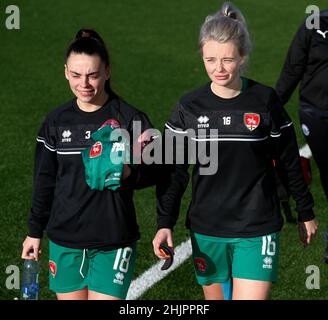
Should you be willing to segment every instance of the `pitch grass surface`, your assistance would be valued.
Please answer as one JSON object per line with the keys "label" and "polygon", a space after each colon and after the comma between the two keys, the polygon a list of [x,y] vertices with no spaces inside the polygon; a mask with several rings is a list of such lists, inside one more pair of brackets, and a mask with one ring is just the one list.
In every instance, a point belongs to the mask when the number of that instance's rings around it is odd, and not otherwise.
{"label": "pitch grass surface", "polygon": [[[46,2],[39,0],[28,1],[18,0],[14,3],[19,6],[21,15],[21,30],[8,31],[3,24],[6,18],[5,9],[12,2],[3,0],[0,5],[0,82],[1,142],[0,165],[1,182],[0,187],[0,299],[12,299],[20,294],[18,290],[8,290],[5,285],[7,277],[6,268],[11,265],[21,266],[22,262],[20,258],[22,242],[27,232],[26,223],[31,201],[35,137],[41,122],[46,113],[72,97],[63,74],[64,53],[67,46],[79,28],[88,27],[97,29],[109,45],[112,62],[112,80],[114,89],[129,102],[147,113],[157,128],[161,129],[176,101],[184,93],[208,81],[198,51],[197,44],[199,29],[206,15],[215,11],[222,2],[209,0],[155,1],[122,0],[118,1],[50,0]],[[234,2],[245,14],[253,40],[253,51],[250,58],[248,76],[265,84],[274,86],[293,35],[304,18],[306,5],[314,4],[324,9],[326,1],[282,0],[277,1],[239,0]],[[271,299],[328,299],[328,265],[323,265],[322,256],[324,246],[323,233],[328,223],[328,209],[319,182],[318,172],[312,160],[314,179],[311,187],[316,203],[316,213],[320,225],[318,237],[312,246],[304,249],[298,240],[295,226],[285,225],[281,233],[281,248],[279,282],[273,287]],[[155,206],[154,189],[137,191],[135,200],[142,237],[140,241],[136,271],[136,277],[157,261],[152,252],[151,241],[155,232]],[[147,292],[141,299],[203,299],[201,289],[195,283],[191,262],[189,259],[185,264]],[[48,245],[45,237],[43,244],[41,283],[41,299],[54,299],[54,294],[48,291],[47,267]],[[189,237],[184,225],[185,214],[190,198],[190,186],[184,197],[179,222],[175,230],[175,245]],[[308,290],[305,285],[306,277],[305,269],[309,264],[320,267],[320,290]],[[294,120],[300,145],[304,143],[298,122],[296,93],[288,105],[288,111]]]}

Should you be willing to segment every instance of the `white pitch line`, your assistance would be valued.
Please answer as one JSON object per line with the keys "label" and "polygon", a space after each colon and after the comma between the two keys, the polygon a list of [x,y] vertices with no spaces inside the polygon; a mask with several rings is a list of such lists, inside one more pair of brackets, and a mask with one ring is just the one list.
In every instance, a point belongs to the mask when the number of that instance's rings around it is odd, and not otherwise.
{"label": "white pitch line", "polygon": [[169,269],[164,271],[160,270],[161,266],[165,262],[160,260],[136,279],[132,281],[127,296],[127,300],[135,300],[137,299],[150,288],[158,282],[164,278],[171,272],[177,268],[190,257],[192,252],[191,249],[191,242],[189,238],[188,240],[182,243],[178,246],[175,249],[174,261],[172,265]]}
{"label": "white pitch line", "polygon": [[[147,270],[140,276],[136,279],[132,281],[127,295],[127,300],[136,300],[141,296],[154,285],[158,282],[165,278],[168,274],[176,269],[191,256],[192,253],[190,237],[189,239],[182,243],[177,247],[175,249],[174,261],[172,266],[168,270],[164,271],[160,270],[160,269],[164,261],[159,261]],[[300,156],[310,159],[312,155],[311,150],[307,144],[299,149]]]}

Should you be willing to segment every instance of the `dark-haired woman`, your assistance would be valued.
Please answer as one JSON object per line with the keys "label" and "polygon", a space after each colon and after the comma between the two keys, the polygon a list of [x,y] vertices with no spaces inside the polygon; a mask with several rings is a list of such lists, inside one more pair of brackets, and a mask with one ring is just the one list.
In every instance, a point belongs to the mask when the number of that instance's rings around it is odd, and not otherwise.
{"label": "dark-haired woman", "polygon": [[[49,239],[49,277],[50,289],[57,293],[57,299],[125,299],[135,266],[136,242],[139,238],[138,226],[133,201],[133,188],[138,187],[139,169],[135,166],[124,165],[123,177],[126,185],[115,192],[108,189],[101,191],[91,189],[86,182],[81,152],[94,143],[90,137],[107,120],[112,119],[132,135],[132,124],[140,123],[141,133],[152,126],[147,116],[125,102],[112,91],[109,83],[110,77],[110,63],[108,51],[101,37],[93,30],[80,30],[67,50],[65,68],[65,74],[75,98],[49,113],[46,117],[37,136],[33,197],[29,220],[29,232],[23,244],[22,259],[38,259],[43,234],[45,230]],[[33,249],[35,257],[28,256]]]}

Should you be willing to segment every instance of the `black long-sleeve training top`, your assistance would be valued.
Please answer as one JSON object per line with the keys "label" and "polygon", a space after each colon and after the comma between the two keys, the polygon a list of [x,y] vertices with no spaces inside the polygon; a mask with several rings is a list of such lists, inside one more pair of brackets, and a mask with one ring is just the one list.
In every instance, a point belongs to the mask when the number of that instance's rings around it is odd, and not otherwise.
{"label": "black long-sleeve training top", "polygon": [[297,32],[291,44],[282,70],[276,86],[277,92],[283,104],[287,103],[296,87],[300,82],[299,95],[301,103],[309,104],[314,107],[328,112],[328,10],[320,12],[320,29],[308,29],[305,21],[301,26]]}
{"label": "black long-sleeve training top", "polygon": [[[304,182],[300,164],[297,142],[292,123],[274,90],[249,79],[248,88],[239,95],[231,99],[223,99],[215,95],[210,88],[210,83],[182,97],[177,104],[166,126],[166,134],[175,136],[176,151],[173,156],[175,163],[179,153],[188,148],[188,143],[196,142],[199,155],[192,171],[192,199],[187,213],[186,226],[195,232],[212,236],[225,237],[256,237],[281,230],[283,222],[276,190],[273,163],[272,159],[277,159],[287,171],[290,189],[297,204],[299,221],[307,221],[314,218],[312,196]],[[189,177],[187,161],[191,162],[189,153],[180,164],[167,165],[167,178],[157,189],[158,228],[173,228],[178,218],[182,196],[187,186]],[[201,174],[200,170],[208,168],[211,164],[214,168],[217,161],[218,170],[213,174],[207,175]],[[211,142],[214,156],[207,165],[205,159],[209,154]],[[169,138],[165,143],[165,152],[170,153],[168,145]],[[189,135],[191,128],[196,134]]]}
{"label": "black long-sleeve training top", "polygon": [[[114,118],[121,123],[121,127],[127,129],[132,140],[133,121],[140,121],[142,131],[153,127],[147,116],[117,97],[110,97],[108,101],[98,110],[94,112],[84,112],[78,107],[75,99],[50,112],[46,117],[38,134],[35,158],[34,184],[32,205],[29,221],[29,237],[41,238],[45,229],[51,241],[60,245],[75,248],[96,248],[111,249],[130,244],[140,238],[133,201],[133,187],[122,188],[118,191],[105,190],[101,191],[90,189],[85,180],[85,172],[81,154],[81,151],[93,144],[90,135],[100,127],[106,120]],[[127,179],[131,185],[138,188],[138,183],[143,184],[142,180],[137,181],[140,174],[140,169],[133,169],[133,174]],[[149,166],[140,166],[145,168],[145,172],[152,167]]]}

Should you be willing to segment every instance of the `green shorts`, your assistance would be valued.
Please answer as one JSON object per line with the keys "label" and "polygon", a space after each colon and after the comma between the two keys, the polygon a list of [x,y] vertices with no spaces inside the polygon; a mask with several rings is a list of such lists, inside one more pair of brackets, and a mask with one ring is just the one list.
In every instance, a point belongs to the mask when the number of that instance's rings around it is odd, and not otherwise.
{"label": "green shorts", "polygon": [[136,253],[136,243],[130,246],[109,251],[105,251],[97,249],[75,249],[60,246],[49,240],[49,286],[51,290],[57,293],[66,293],[80,290],[86,287],[90,290],[124,299],[125,299],[130,285],[135,267]]}
{"label": "green shorts", "polygon": [[204,235],[191,232],[191,236],[193,257],[193,262],[197,280],[200,285],[208,285],[214,283],[222,283],[231,278],[238,278],[264,281],[277,282],[279,243],[279,233],[275,233],[263,236],[250,238],[223,238]]}

